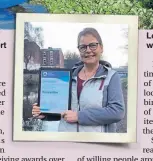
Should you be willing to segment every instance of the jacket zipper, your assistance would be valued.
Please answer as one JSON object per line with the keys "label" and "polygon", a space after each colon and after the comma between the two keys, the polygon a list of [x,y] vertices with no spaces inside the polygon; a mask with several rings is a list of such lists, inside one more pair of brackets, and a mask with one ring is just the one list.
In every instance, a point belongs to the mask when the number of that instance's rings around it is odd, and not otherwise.
{"label": "jacket zipper", "polygon": [[[77,132],[79,132],[79,123],[77,121]],[[78,101],[78,111],[80,111],[79,100]]]}
{"label": "jacket zipper", "polygon": [[[80,93],[79,100],[77,97],[78,102],[77,100],[78,104],[78,111],[80,111],[80,97],[83,89],[86,83],[91,80],[97,78],[106,78],[106,75],[102,75],[104,76],[97,77],[93,77],[89,79],[84,82],[83,81],[82,88],[82,89]],[[77,132],[79,132],[79,123],[77,121]]]}
{"label": "jacket zipper", "polygon": [[[82,87],[82,91],[81,89],[80,95],[78,101],[78,111],[80,111],[80,97],[83,89],[85,85],[88,81],[92,79],[92,78],[88,79],[87,81],[83,82]],[[77,123],[77,132],[79,132],[79,123]]]}

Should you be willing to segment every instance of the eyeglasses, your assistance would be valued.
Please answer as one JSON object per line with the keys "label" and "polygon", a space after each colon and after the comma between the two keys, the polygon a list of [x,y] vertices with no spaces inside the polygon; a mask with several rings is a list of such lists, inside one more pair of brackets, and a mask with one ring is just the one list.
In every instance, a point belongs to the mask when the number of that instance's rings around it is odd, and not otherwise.
{"label": "eyeglasses", "polygon": [[97,49],[98,45],[99,44],[101,43],[91,43],[87,45],[85,45],[83,44],[78,46],[79,51],[83,53],[84,52],[86,52],[88,45],[90,49],[92,51],[93,51]]}

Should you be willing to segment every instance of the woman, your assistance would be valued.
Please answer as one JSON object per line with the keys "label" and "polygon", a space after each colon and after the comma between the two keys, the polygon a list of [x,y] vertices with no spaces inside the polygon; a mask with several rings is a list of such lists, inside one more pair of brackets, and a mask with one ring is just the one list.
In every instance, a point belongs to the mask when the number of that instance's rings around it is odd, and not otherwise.
{"label": "woman", "polygon": [[[124,118],[125,112],[125,108],[123,98],[122,90],[119,75],[115,71],[111,69],[111,65],[104,61],[100,61],[101,56],[103,52],[103,46],[101,38],[98,32],[93,28],[86,28],[78,34],[78,49],[80,53],[81,58],[81,62],[75,65],[73,69],[72,88],[72,102],[71,106],[72,110],[65,111],[61,114],[61,118],[59,126],[59,131],[68,132],[116,132],[116,123]],[[50,116],[45,116],[40,113],[40,109],[35,103],[33,106],[32,114],[43,120],[51,120]]]}

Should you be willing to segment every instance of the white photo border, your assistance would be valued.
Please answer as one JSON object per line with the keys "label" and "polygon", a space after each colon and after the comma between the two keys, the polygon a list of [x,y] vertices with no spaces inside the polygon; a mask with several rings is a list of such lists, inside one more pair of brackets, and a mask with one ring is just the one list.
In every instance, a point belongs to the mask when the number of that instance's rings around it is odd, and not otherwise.
{"label": "white photo border", "polygon": [[[116,15],[102,15],[72,14],[44,14],[22,13],[17,13],[16,20],[16,34],[15,55],[14,90],[14,105],[13,128],[13,141],[63,141],[86,142],[96,142],[119,143],[129,143],[136,142],[136,125],[137,119],[136,115],[137,107],[137,68],[138,62],[137,64],[138,58],[138,16]],[[64,22],[77,23],[75,22],[82,23],[93,23],[116,24],[127,24],[128,26],[128,86],[128,91],[127,112],[127,133],[113,133],[79,132],[49,132],[23,131],[22,129],[23,93],[23,75],[24,45],[24,22]]]}

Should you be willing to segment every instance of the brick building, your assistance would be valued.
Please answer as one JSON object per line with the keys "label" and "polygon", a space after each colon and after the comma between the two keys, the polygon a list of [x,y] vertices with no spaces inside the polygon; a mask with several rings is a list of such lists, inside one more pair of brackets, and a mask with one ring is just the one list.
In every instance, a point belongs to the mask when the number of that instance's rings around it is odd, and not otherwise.
{"label": "brick building", "polygon": [[47,49],[41,49],[41,61],[40,63],[42,67],[58,67],[63,68],[64,66],[64,57],[61,49],[59,48],[49,48]]}

